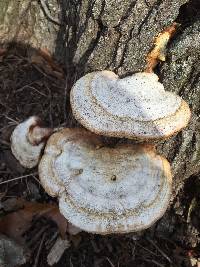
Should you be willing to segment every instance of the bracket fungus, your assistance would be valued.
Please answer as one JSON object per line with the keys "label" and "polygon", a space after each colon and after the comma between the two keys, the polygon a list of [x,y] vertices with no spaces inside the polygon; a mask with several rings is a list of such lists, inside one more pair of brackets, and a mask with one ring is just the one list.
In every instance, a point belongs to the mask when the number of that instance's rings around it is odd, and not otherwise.
{"label": "bracket fungus", "polygon": [[155,46],[151,52],[147,55],[147,64],[144,72],[139,72],[125,78],[121,79],[113,72],[109,71],[102,71],[90,73],[81,78],[76,82],[71,91],[70,100],[74,116],[84,127],[97,134],[114,137],[134,139],[141,141],[145,141],[161,139],[165,139],[175,134],[183,128],[187,126],[191,115],[189,107],[185,101],[173,93],[165,91],[164,87],[158,80],[158,76],[152,72],[160,60],[164,62],[167,43],[174,34],[179,24],[173,23],[155,38]]}
{"label": "bracket fungus", "polygon": [[11,148],[12,152],[21,165],[27,168],[31,168],[35,167],[38,163],[40,159],[41,152],[45,144],[45,140],[52,134],[52,129],[48,128],[41,127],[41,121],[38,117],[34,116],[33,116],[21,123],[15,128],[11,136]]}
{"label": "bracket fungus", "polygon": [[166,159],[156,154],[153,146],[145,145],[117,145],[113,148],[108,147],[104,147],[98,136],[83,129],[65,129],[52,135],[48,141],[42,158],[39,164],[39,174],[41,183],[49,195],[59,197],[59,207],[62,214],[74,225],[79,228],[88,232],[103,234],[132,232],[141,230],[149,227],[162,216],[168,206],[171,190],[171,178],[170,165]]}
{"label": "bracket fungus", "polygon": [[72,89],[71,94],[71,104],[73,113],[76,119],[85,127],[91,131],[101,135],[142,140],[147,140],[165,139],[176,133],[188,124],[190,117],[190,110],[186,102],[176,95],[170,92],[166,92],[162,84],[158,80],[158,76],[153,73],[137,73],[125,78],[121,79],[111,71],[101,71],[88,74],[78,80]]}

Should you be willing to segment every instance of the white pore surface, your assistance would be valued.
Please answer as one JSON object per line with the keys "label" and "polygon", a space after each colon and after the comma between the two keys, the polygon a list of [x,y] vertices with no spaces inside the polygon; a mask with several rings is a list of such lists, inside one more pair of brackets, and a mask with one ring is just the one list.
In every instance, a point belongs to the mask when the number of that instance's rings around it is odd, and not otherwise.
{"label": "white pore surface", "polygon": [[[72,224],[88,232],[93,232],[103,234],[137,231],[148,227],[163,215],[167,207],[169,201],[171,189],[171,177],[169,164],[166,160],[144,146],[123,145],[112,148],[95,146],[89,139],[85,139],[85,131],[82,130],[82,138],[75,140],[73,136],[75,130],[67,130],[62,132],[58,138],[59,133],[54,134],[49,140],[39,166],[39,173],[41,182],[45,189],[52,195],[58,195],[60,199],[59,204],[61,212]],[[52,152],[55,148],[56,152]]]}
{"label": "white pore surface", "polygon": [[41,143],[38,145],[33,146],[28,140],[27,135],[28,137],[29,130],[32,125],[35,125],[37,119],[33,116],[18,125],[14,130],[11,137],[11,149],[13,154],[20,163],[20,164],[26,168],[31,168],[35,167],[38,163],[43,146],[44,148],[44,143]]}
{"label": "white pore surface", "polygon": [[[168,136],[176,132],[186,125],[190,116],[190,112],[186,103],[182,108],[183,101],[180,97],[170,92],[165,92],[163,85],[159,82],[156,74],[150,73],[138,73],[120,80],[113,72],[107,71],[102,71],[88,74],[77,81],[71,92],[71,102],[73,113],[77,120],[90,130],[103,135],[125,137],[132,138],[136,137],[153,138],[160,138]],[[181,107],[181,111],[177,112]]]}

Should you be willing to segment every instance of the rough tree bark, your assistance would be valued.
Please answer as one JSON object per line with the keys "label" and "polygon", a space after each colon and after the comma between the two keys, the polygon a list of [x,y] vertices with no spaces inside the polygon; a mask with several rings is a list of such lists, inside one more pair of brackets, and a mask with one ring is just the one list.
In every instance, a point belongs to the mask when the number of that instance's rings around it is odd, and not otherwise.
{"label": "rough tree bark", "polygon": [[70,83],[88,71],[110,69],[122,76],[144,69],[146,56],[152,47],[156,36],[166,27],[176,21],[182,24],[177,33],[168,46],[167,59],[165,63],[158,66],[156,70],[166,89],[178,93],[188,102],[192,110],[192,117],[189,127],[174,137],[159,146],[159,150],[171,161],[174,177],[174,197],[184,184],[185,180],[192,176],[198,176],[200,172],[200,126],[199,122],[200,104],[200,67],[198,63],[200,59],[200,52],[199,48],[200,36],[199,4],[197,0],[133,0],[51,0],[47,1],[43,0],[36,1],[30,0],[0,0],[0,41],[5,46],[10,42],[25,43],[37,48],[47,48],[56,59],[64,65]]}

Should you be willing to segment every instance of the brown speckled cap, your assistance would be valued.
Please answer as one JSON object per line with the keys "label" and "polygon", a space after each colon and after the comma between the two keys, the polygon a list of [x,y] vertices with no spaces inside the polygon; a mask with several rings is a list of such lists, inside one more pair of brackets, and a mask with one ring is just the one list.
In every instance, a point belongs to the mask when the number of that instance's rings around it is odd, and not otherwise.
{"label": "brown speckled cap", "polygon": [[41,183],[48,194],[59,197],[59,207],[62,214],[75,226],[85,231],[94,233],[103,234],[134,232],[150,227],[155,222],[163,215],[166,210],[169,203],[171,188],[171,173],[168,161],[157,154],[152,146],[142,145],[116,145],[114,148],[104,147],[98,136],[83,129],[65,129],[52,135],[48,141],[42,158],[39,165],[39,175]]}
{"label": "brown speckled cap", "polygon": [[165,139],[176,133],[186,126],[190,118],[190,110],[186,102],[176,95],[170,92],[165,91],[163,85],[158,80],[158,76],[153,73],[137,73],[131,76],[121,79],[117,75],[110,71],[100,71],[87,74],[76,82],[71,91],[71,104],[73,113],[75,117],[83,126],[91,131],[101,135],[142,140],[147,140]]}

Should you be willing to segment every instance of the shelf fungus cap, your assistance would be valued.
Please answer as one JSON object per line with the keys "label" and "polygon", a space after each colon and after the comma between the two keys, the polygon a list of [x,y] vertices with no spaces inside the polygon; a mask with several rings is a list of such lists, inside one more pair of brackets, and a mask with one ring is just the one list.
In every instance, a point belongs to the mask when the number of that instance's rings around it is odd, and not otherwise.
{"label": "shelf fungus cap", "polygon": [[21,123],[15,128],[11,136],[11,148],[12,152],[21,165],[27,168],[32,168],[36,166],[40,160],[41,152],[46,142],[46,140],[52,133],[52,129],[48,128],[41,127],[42,122],[41,122],[40,118],[36,116],[33,116]]}
{"label": "shelf fungus cap", "polygon": [[59,198],[59,207],[62,214],[75,226],[85,231],[94,233],[103,234],[134,232],[150,227],[154,223],[163,215],[166,210],[169,203],[171,191],[171,176],[170,165],[166,159],[156,154],[153,146],[141,145],[117,145],[113,148],[103,146],[98,136],[81,129],[65,129],[52,135],[49,139],[45,148],[44,154],[39,164],[39,175],[41,183],[48,194]]}
{"label": "shelf fungus cap", "polygon": [[101,135],[142,140],[147,140],[166,139],[183,128],[188,124],[190,117],[190,110],[186,102],[172,92],[168,92],[164,90],[164,86],[159,82],[157,74],[143,72],[121,79],[117,75],[110,71],[100,71],[87,74],[76,82],[71,91],[71,104],[73,113],[75,117],[83,126],[91,131]]}

